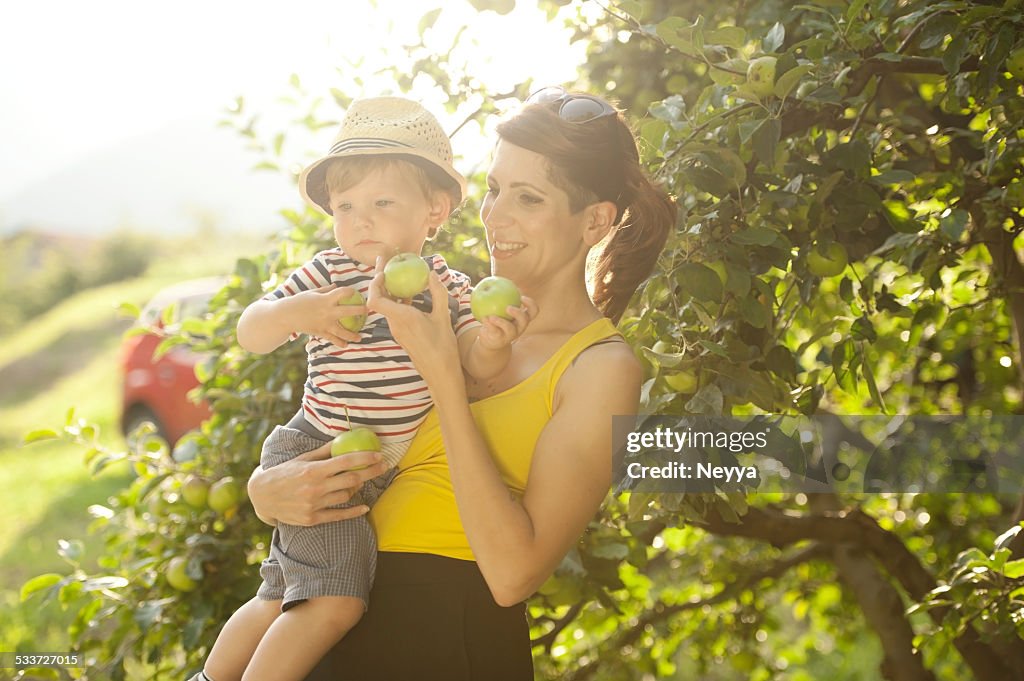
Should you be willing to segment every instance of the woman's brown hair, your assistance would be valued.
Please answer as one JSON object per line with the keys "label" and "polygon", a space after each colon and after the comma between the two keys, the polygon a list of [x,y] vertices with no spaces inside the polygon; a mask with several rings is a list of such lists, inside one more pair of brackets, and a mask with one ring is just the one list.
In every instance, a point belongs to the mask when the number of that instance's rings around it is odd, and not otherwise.
{"label": "woman's brown hair", "polygon": [[618,323],[636,289],[651,272],[676,220],[677,205],[665,192],[653,184],[640,166],[635,138],[620,113],[605,116],[583,123],[568,122],[559,116],[553,102],[528,105],[496,127],[499,137],[507,142],[545,156],[549,162],[549,175],[552,182],[568,194],[573,213],[599,201],[612,201],[617,209],[615,224],[596,258],[588,275],[593,284],[592,301],[605,316]]}

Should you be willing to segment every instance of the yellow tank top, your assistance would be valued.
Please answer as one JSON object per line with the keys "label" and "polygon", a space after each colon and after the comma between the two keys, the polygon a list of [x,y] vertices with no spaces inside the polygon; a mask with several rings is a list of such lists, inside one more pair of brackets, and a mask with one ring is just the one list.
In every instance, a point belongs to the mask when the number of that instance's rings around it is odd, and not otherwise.
{"label": "yellow tank top", "polygon": [[[436,410],[431,409],[399,464],[396,478],[371,509],[370,520],[377,534],[379,550],[385,551],[435,554],[463,560],[475,560],[462,526],[449,473],[448,463]],[[470,404],[471,412],[505,483],[517,497],[521,497],[525,489],[536,443],[542,430],[551,417],[554,394],[559,378],[581,351],[594,343],[619,333],[608,319],[600,319],[590,324],[575,334],[531,376],[510,389]]]}

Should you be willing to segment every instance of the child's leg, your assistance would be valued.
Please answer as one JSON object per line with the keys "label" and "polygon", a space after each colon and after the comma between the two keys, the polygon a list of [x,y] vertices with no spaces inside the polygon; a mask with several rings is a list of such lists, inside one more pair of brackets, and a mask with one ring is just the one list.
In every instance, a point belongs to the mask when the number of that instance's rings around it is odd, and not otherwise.
{"label": "child's leg", "polygon": [[245,669],[264,636],[277,618],[281,616],[281,600],[264,600],[254,597],[235,612],[222,629],[212,649],[204,667],[205,674],[213,681],[239,681],[243,676]]}
{"label": "child's leg", "polygon": [[[243,681],[302,681],[328,650],[344,636],[360,619],[365,609],[363,599],[343,596],[323,596],[308,600],[284,612],[275,620],[261,640],[243,677]],[[215,681],[222,681],[217,677],[212,675]]]}

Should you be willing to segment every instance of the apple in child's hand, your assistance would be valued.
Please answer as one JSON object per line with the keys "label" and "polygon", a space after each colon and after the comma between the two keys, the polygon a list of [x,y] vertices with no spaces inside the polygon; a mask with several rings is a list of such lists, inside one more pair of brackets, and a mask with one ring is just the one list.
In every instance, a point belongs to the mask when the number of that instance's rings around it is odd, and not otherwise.
{"label": "apple in child's hand", "polygon": [[490,316],[496,316],[506,319],[512,319],[511,315],[506,311],[509,306],[520,307],[522,303],[520,292],[514,283],[507,278],[496,276],[489,276],[480,281],[473,290],[471,296],[471,312],[478,321]]}
{"label": "apple in child's hand", "polygon": [[[381,451],[381,444],[375,433],[367,427],[356,427],[335,437],[331,444],[331,453],[332,457],[353,452],[364,451]],[[360,470],[367,467],[367,465],[355,467],[349,470]]]}
{"label": "apple in child's hand", "polygon": [[[348,330],[354,332],[359,332],[364,326],[366,319],[366,313],[354,315],[344,316],[339,319],[339,323]],[[338,305],[364,305],[365,301],[362,295],[357,291],[352,291],[351,295],[338,299]]]}
{"label": "apple in child's hand", "polygon": [[384,270],[384,284],[389,294],[396,299],[408,300],[426,289],[429,282],[430,267],[421,257],[414,253],[407,253],[397,254],[386,263]]}

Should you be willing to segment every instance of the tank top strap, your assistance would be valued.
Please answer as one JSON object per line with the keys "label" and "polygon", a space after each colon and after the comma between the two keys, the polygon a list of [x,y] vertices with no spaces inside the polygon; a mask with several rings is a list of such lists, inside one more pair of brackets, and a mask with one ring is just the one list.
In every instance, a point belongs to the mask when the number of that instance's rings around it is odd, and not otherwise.
{"label": "tank top strap", "polygon": [[582,351],[589,347],[606,339],[621,335],[612,322],[606,317],[593,322],[574,334],[555,354],[549,363],[548,388],[549,403],[553,399],[555,387],[563,374],[572,364]]}

